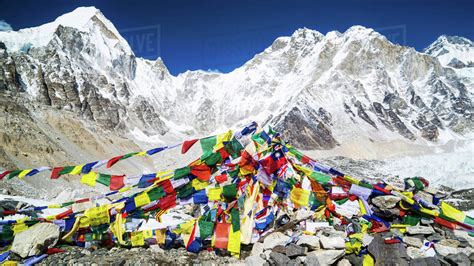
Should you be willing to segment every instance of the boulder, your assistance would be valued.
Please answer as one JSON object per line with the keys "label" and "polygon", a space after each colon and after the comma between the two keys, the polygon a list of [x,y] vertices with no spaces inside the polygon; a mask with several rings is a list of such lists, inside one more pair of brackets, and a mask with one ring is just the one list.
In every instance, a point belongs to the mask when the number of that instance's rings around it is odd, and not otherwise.
{"label": "boulder", "polygon": [[379,235],[376,235],[373,240],[369,245],[367,249],[368,251],[376,261],[377,265],[408,265],[407,261],[409,257],[407,251],[405,247],[402,243],[388,244],[385,243],[383,238]]}
{"label": "boulder", "polygon": [[287,256],[281,253],[275,252],[272,251],[270,254],[270,261],[272,261],[275,265],[280,266],[286,265],[290,260],[291,259]]}
{"label": "boulder", "polygon": [[456,254],[451,254],[445,257],[444,259],[452,265],[470,265],[471,263],[470,259],[469,258],[466,254],[462,253],[458,253]]}
{"label": "boulder", "polygon": [[420,258],[414,259],[410,261],[410,266],[439,266],[441,265],[439,261],[434,257],[423,257],[425,258]]}
{"label": "boulder", "polygon": [[297,245],[304,246],[308,247],[308,249],[313,250],[319,249],[320,247],[320,242],[319,237],[311,235],[301,235],[296,243]]}
{"label": "boulder", "polygon": [[335,236],[336,237],[331,237],[321,236],[320,239],[320,243],[323,249],[344,249],[345,247],[345,241],[343,237]]}
{"label": "boulder", "polygon": [[439,241],[438,244],[445,246],[447,246],[455,248],[459,247],[460,243],[460,241],[453,239],[443,239]]}
{"label": "boulder", "polygon": [[258,266],[263,265],[266,261],[259,256],[257,255],[252,255],[254,256],[250,256],[245,259],[245,265],[250,266]]}
{"label": "boulder", "polygon": [[306,251],[306,248],[301,246],[299,246],[293,243],[292,243],[286,247],[286,255],[291,258],[292,258],[305,255]]}
{"label": "boulder", "polygon": [[282,245],[279,245],[275,246],[272,250],[272,252],[283,253],[281,254],[286,254],[287,250],[288,249],[284,246]]}
{"label": "boulder", "polygon": [[423,251],[416,247],[409,246],[406,251],[408,256],[412,259],[415,259],[422,258],[426,257],[425,253]]}
{"label": "boulder", "polygon": [[352,265],[350,261],[347,259],[340,259],[342,260],[338,261],[337,266],[350,266]]}
{"label": "boulder", "polygon": [[435,233],[434,229],[430,226],[410,226],[408,227],[407,228],[407,233],[410,235],[415,235],[419,234],[426,235],[434,234]]}
{"label": "boulder", "polygon": [[435,244],[434,245],[435,251],[440,255],[444,257],[449,255],[452,254],[456,254],[460,252],[460,250],[456,248],[451,246],[447,246],[437,243]]}
{"label": "boulder", "polygon": [[275,232],[265,237],[263,244],[265,250],[271,249],[278,245],[285,245],[288,240],[289,242],[290,238],[290,237],[280,232]]}
{"label": "boulder", "polygon": [[317,250],[308,253],[305,260],[305,265],[330,265],[334,264],[337,260],[344,256],[345,252],[344,250]]}
{"label": "boulder", "polygon": [[416,237],[404,236],[402,240],[403,240],[403,242],[410,246],[417,247],[419,248],[420,247],[423,245],[422,241],[418,238]]}
{"label": "boulder", "polygon": [[156,253],[164,254],[165,251],[161,248],[160,247],[159,245],[151,245],[149,248],[151,252]]}
{"label": "boulder", "polygon": [[251,252],[251,256],[260,256],[260,254],[262,254],[264,250],[264,244],[260,242],[256,242],[255,244],[254,242]]}
{"label": "boulder", "polygon": [[60,230],[59,226],[52,223],[37,223],[25,231],[18,233],[15,237],[11,249],[12,252],[17,254],[21,257],[24,258],[41,254],[47,249],[53,247],[57,242],[59,238],[60,234]]}
{"label": "boulder", "polygon": [[388,195],[384,196],[379,196],[372,199],[372,203],[379,208],[383,210],[394,208],[396,205],[400,200],[400,198],[396,196],[391,195]]}

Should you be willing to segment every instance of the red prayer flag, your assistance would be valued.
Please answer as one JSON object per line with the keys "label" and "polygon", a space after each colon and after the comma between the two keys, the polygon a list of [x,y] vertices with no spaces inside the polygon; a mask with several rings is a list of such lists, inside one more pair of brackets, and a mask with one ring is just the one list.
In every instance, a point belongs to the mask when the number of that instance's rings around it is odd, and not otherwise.
{"label": "red prayer flag", "polygon": [[222,174],[215,177],[216,182],[220,184],[226,181],[227,181],[227,174]]}
{"label": "red prayer flag", "polygon": [[192,140],[184,141],[182,145],[181,153],[184,154],[200,139],[194,139]]}
{"label": "red prayer flag", "polygon": [[112,175],[110,181],[110,190],[118,190],[125,186],[124,181],[124,179],[125,175]]}
{"label": "red prayer flag", "polygon": [[121,156],[117,156],[110,159],[107,163],[106,167],[109,168],[111,167],[119,161],[124,155],[119,155]]}
{"label": "red prayer flag", "polygon": [[0,174],[0,181],[2,179],[7,175],[13,171],[10,170],[6,170],[8,171],[4,171],[4,172]]}
{"label": "red prayer flag", "polygon": [[60,175],[60,172],[65,168],[63,167],[56,167],[52,169],[50,178],[53,179],[58,179]]}
{"label": "red prayer flag", "polygon": [[211,171],[210,167],[204,164],[200,164],[202,165],[196,165],[191,167],[191,174],[192,174],[202,181],[208,181],[211,175]]}

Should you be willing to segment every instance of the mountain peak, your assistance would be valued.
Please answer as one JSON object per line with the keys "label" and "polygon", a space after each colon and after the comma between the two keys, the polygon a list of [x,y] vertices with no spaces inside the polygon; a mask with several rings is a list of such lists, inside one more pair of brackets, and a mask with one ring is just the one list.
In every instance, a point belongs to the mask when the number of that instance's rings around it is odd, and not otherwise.
{"label": "mountain peak", "polygon": [[122,45],[128,53],[131,53],[128,43],[123,38],[113,24],[104,16],[100,10],[94,7],[79,7],[68,13],[61,15],[52,22],[36,27],[28,28],[17,31],[0,32],[0,38],[7,46],[8,50],[15,51],[26,51],[25,47],[39,47],[46,46],[53,38],[58,27],[60,26],[74,28],[80,31],[87,32],[93,31],[95,26],[98,26],[102,31],[106,31],[113,34]]}
{"label": "mountain peak", "polygon": [[79,7],[74,10],[68,13],[59,16],[54,22],[50,23],[56,27],[59,25],[81,29],[95,16],[100,15],[98,16],[104,17],[98,8],[92,7]]}

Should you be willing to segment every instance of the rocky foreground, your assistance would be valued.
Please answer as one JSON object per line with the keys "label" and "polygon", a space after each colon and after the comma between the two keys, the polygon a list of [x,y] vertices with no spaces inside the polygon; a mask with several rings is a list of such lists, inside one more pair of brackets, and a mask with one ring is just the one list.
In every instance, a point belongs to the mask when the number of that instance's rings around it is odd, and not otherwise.
{"label": "rocky foreground", "polygon": [[[8,262],[13,263],[37,263],[44,265],[159,265],[167,264],[182,265],[320,265],[370,265],[375,262],[369,257],[363,254],[356,255],[345,252],[355,247],[347,244],[347,227],[343,225],[330,226],[320,222],[313,233],[308,232],[308,225],[313,224],[309,216],[314,214],[306,211],[298,211],[286,225],[276,226],[271,232],[258,242],[252,245],[242,246],[241,259],[232,257],[224,250],[204,250],[197,254],[186,251],[182,243],[178,242],[170,249],[165,250],[162,246],[150,243],[143,247],[128,248],[118,247],[100,247],[92,243],[84,248],[70,245],[58,244],[59,231],[48,224],[38,224],[15,236]],[[474,265],[474,238],[464,231],[447,229],[428,219],[422,219],[415,225],[402,230],[394,228],[388,231],[365,235],[361,241],[378,265]],[[446,199],[464,203],[463,199],[472,197],[472,190],[450,191]],[[23,203],[5,200],[0,203],[2,209],[7,209]],[[33,254],[38,251],[45,254],[25,260],[18,255]],[[386,201],[379,200],[376,205],[390,204],[388,197]],[[351,225],[355,227],[359,224],[356,217]],[[461,204],[460,209],[468,206]]]}

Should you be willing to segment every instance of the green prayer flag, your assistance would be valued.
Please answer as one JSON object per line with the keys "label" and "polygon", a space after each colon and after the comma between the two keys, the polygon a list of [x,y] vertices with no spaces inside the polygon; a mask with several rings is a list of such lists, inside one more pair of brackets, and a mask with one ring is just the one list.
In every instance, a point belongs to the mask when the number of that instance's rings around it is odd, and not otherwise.
{"label": "green prayer flag", "polygon": [[236,198],[237,192],[237,185],[235,184],[231,184],[223,187],[222,195],[223,195],[225,199],[230,200],[232,200]]}
{"label": "green prayer flag", "polygon": [[210,153],[206,153],[201,156],[201,159],[205,164],[209,166],[213,166],[220,162],[222,159],[222,157],[220,153],[216,153],[208,152]]}
{"label": "green prayer flag", "polygon": [[96,178],[96,182],[100,183],[106,186],[110,186],[111,175],[99,173],[99,175],[97,179]]}
{"label": "green prayer flag", "polygon": [[10,179],[16,176],[21,172],[24,170],[13,170],[13,171],[9,173],[7,179]]}
{"label": "green prayer flag", "polygon": [[239,212],[237,208],[232,208],[231,211],[231,220],[233,231],[235,232],[240,230],[240,216]]}
{"label": "green prayer flag", "polygon": [[200,140],[200,142],[203,153],[212,152],[214,148],[214,147],[217,143],[217,138],[216,136],[212,136],[210,137],[204,138]]}
{"label": "green prayer flag", "polygon": [[174,178],[177,179],[184,177],[190,174],[191,172],[191,170],[189,166],[184,167],[180,168],[179,168],[174,171]]}
{"label": "green prayer flag", "polygon": [[230,154],[232,158],[237,158],[240,156],[241,152],[244,148],[240,142],[234,137],[233,137],[224,147],[226,151]]}
{"label": "green prayer flag", "polygon": [[202,218],[200,219],[199,219],[198,223],[200,231],[200,236],[203,240],[210,236],[212,236],[214,232],[214,224],[212,221],[208,221]]}
{"label": "green prayer flag", "polygon": [[67,166],[59,172],[59,175],[62,175],[70,173],[75,167],[76,166]]}
{"label": "green prayer flag", "polygon": [[180,199],[185,198],[186,198],[192,195],[194,191],[194,189],[192,186],[192,182],[188,182],[187,184],[177,189],[176,188],[177,195],[176,197]]}
{"label": "green prayer flag", "polygon": [[156,187],[152,189],[147,193],[151,201],[157,200],[165,196],[165,194],[164,190],[162,186],[158,187]]}
{"label": "green prayer flag", "polygon": [[315,181],[321,184],[325,184],[329,182],[331,179],[331,177],[325,174],[317,172],[312,172],[310,176],[308,177]]}

